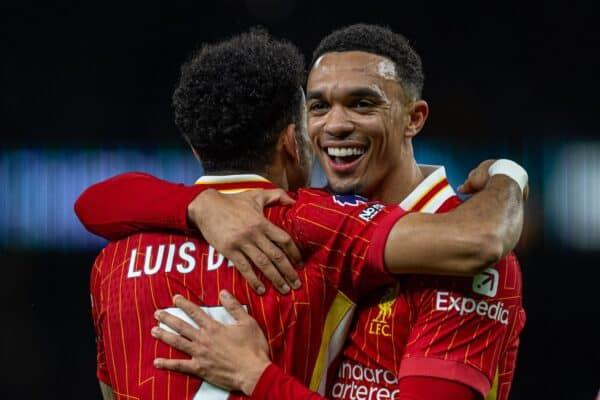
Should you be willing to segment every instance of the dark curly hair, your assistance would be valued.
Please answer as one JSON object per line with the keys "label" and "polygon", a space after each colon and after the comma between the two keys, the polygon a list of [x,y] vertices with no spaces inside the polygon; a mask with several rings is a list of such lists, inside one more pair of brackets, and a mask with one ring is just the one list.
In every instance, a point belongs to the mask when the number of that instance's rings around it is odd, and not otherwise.
{"label": "dark curly hair", "polygon": [[279,132],[289,124],[300,122],[302,97],[301,89],[305,78],[304,58],[296,46],[288,42],[274,39],[262,27],[248,31],[216,44],[206,44],[181,67],[181,76],[173,95],[173,104],[176,124],[188,142],[199,153],[205,171],[262,171],[272,160]]}
{"label": "dark curly hair", "polygon": [[348,26],[334,31],[322,39],[313,53],[311,67],[321,55],[329,52],[362,51],[382,56],[388,58],[394,62],[399,82],[408,95],[415,99],[421,98],[424,82],[424,75],[420,57],[410,45],[407,39],[402,35],[394,32],[387,27],[360,23]]}

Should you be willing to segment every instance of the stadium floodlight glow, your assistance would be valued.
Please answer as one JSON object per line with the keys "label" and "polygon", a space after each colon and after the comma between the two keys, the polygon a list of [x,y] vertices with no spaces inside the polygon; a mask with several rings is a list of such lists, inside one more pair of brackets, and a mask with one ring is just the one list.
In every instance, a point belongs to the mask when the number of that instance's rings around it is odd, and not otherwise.
{"label": "stadium floodlight glow", "polygon": [[164,179],[176,182],[193,183],[198,176],[202,174],[202,169],[189,151],[183,150],[159,149],[155,150],[141,149],[137,150],[127,149],[110,150],[69,148],[65,149],[20,149],[0,152],[0,180],[4,188],[0,192],[0,248],[73,251],[97,249],[105,245],[105,241],[85,231],[74,214],[73,205],[79,194],[87,187],[99,181],[120,173],[132,171],[143,171]]}
{"label": "stadium floodlight glow", "polygon": [[554,164],[545,188],[545,215],[551,217],[555,231],[562,242],[575,249],[587,251],[594,250],[600,250],[600,208],[598,204],[600,197],[600,142],[581,142],[566,145],[559,150],[557,160]]}

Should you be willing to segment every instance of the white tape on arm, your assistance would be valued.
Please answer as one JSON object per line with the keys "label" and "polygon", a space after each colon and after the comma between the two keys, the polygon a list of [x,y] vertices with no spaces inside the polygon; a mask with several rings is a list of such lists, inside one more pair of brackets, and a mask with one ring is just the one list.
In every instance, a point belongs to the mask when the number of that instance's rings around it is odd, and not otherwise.
{"label": "white tape on arm", "polygon": [[507,176],[516,181],[520,188],[522,193],[528,182],[528,175],[525,169],[515,162],[511,160],[505,159],[499,159],[490,166],[488,170],[490,177],[497,174],[502,174]]}

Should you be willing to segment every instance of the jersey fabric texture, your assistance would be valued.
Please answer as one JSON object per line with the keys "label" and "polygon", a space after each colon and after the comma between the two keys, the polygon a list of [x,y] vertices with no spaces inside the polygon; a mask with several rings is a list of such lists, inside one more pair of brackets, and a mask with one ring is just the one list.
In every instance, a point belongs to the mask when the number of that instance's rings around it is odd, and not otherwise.
{"label": "jersey fabric texture", "polygon": [[[477,391],[483,398],[503,400],[507,399],[514,373],[519,337],[525,322],[525,314],[522,304],[522,284],[520,267],[514,253],[509,253],[503,260],[474,277],[442,277],[409,275],[400,277],[396,284],[371,295],[367,301],[360,304],[334,383],[328,397],[339,399],[357,398],[360,393],[370,393],[371,398],[393,398],[398,395],[398,380],[414,376],[440,378],[461,383]],[[431,173],[400,205],[407,210],[433,213],[449,211],[459,205],[460,201],[448,183],[444,168],[440,167]],[[431,246],[435,247],[435,238],[431,238]]]}
{"label": "jersey fabric texture", "polygon": [[[356,300],[363,298],[380,286],[395,281],[383,267],[383,251],[386,237],[394,223],[406,213],[399,206],[385,207],[378,203],[368,203],[359,198],[341,200],[320,190],[300,190],[292,207],[270,207],[264,212],[270,220],[289,232],[305,258],[305,266],[299,273],[303,287],[283,297],[270,287],[264,296],[256,295],[231,264],[197,236],[156,232],[138,233],[109,244],[96,259],[91,276],[92,310],[97,337],[97,374],[99,379],[112,387],[117,399],[156,399],[175,398],[218,399],[234,398],[240,394],[229,393],[199,380],[154,368],[153,361],[155,357],[182,358],[186,356],[154,339],[149,332],[156,322],[153,316],[155,310],[171,307],[173,295],[180,294],[204,306],[218,318],[222,310],[219,306],[218,297],[219,290],[226,289],[236,296],[258,322],[268,338],[270,356],[283,370],[314,390],[324,391],[328,365],[340,350],[350,323]],[[274,187],[259,176],[202,177],[198,183],[226,191],[248,190]]]}

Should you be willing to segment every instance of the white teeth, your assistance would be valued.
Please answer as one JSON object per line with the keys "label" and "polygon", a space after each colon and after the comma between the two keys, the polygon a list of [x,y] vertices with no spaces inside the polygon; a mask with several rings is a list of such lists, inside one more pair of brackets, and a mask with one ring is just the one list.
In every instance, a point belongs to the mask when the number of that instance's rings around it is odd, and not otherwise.
{"label": "white teeth", "polygon": [[365,153],[365,149],[361,148],[351,147],[344,148],[340,147],[328,147],[327,149],[327,153],[329,156],[338,157],[343,157],[357,155],[361,155]]}

